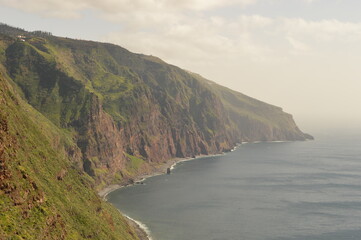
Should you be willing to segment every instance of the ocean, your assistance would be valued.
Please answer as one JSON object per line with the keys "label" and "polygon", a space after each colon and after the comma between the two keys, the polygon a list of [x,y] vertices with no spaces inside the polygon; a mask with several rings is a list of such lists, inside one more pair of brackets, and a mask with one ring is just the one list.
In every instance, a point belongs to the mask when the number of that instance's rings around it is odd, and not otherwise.
{"label": "ocean", "polygon": [[361,239],[361,134],[348,134],[346,135],[324,135],[316,136],[316,141],[296,142],[254,143],[242,144],[234,151],[223,155],[200,158],[177,164],[170,175],[160,175],[146,179],[142,185],[136,185],[116,190],[108,195],[108,200],[122,212],[147,226],[153,239],[158,240],[309,240],[338,240]]}

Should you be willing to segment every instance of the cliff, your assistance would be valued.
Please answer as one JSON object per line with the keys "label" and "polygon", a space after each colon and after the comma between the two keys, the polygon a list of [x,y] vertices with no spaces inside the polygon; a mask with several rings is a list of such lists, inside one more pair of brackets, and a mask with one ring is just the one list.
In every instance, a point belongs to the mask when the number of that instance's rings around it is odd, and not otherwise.
{"label": "cliff", "polygon": [[[190,157],[201,154],[212,154],[230,150],[237,143],[244,141],[304,140],[308,137],[298,129],[291,115],[283,112],[281,108],[270,105],[218,85],[199,76],[168,64],[155,57],[132,53],[123,48],[111,44],[56,37],[40,32],[28,32],[2,25],[0,31],[1,71],[27,102],[59,128],[75,143],[76,150],[67,152],[75,163],[95,180],[97,189],[116,182],[128,182],[136,175],[151,171],[154,166],[176,157]],[[18,39],[17,34],[22,34],[24,38]]]}
{"label": "cliff", "polygon": [[94,180],[80,170],[68,156],[72,155],[75,159],[82,154],[77,151],[77,146],[59,129],[47,119],[21,99],[0,73],[0,223],[0,239],[45,239],[123,239],[134,240],[138,239],[135,229],[124,219],[114,207],[99,198],[93,188]]}
{"label": "cliff", "polygon": [[229,150],[242,141],[305,140],[312,137],[299,130],[290,114],[284,113],[281,108],[262,102],[221,86],[198,75],[168,64],[155,57],[132,53],[121,47],[111,44],[56,37],[44,32],[30,32],[0,24],[0,200],[0,239],[16,236],[28,239],[138,239],[134,230],[114,208],[105,203],[97,196],[96,191],[114,183],[127,183],[139,175],[152,172],[155,168],[173,158],[191,157],[201,154],[214,154]]}

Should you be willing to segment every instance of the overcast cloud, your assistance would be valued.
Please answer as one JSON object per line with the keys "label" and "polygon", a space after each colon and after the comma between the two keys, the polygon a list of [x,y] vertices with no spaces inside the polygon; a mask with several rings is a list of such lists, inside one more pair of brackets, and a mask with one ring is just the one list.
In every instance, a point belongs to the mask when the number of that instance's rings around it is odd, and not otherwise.
{"label": "overcast cloud", "polygon": [[[71,18],[75,22],[85,18],[85,13],[92,12],[92,17],[105,24],[118,27],[101,35],[97,40],[115,43],[135,52],[155,55],[171,63],[198,73],[212,80],[249,95],[283,107],[303,122],[312,122],[312,119],[330,119],[341,122],[346,120],[361,120],[361,113],[359,109],[361,84],[359,80],[361,76],[358,64],[361,54],[361,20],[346,20],[348,12],[341,11],[342,2],[335,0],[182,0],[77,0],[0,0],[0,5],[45,19],[57,19],[57,21],[67,21]],[[335,12],[338,16],[319,18],[317,12],[321,16],[323,12]],[[306,16],[307,9],[315,13],[315,17]],[[354,4],[359,7],[354,1],[343,1],[343,4]],[[305,9],[304,15],[296,8]],[[98,31],[97,28],[89,29],[83,31]],[[294,15],[290,16],[289,9],[293,9]],[[67,27],[64,22],[64,33]],[[2,21],[6,23],[6,17]]]}

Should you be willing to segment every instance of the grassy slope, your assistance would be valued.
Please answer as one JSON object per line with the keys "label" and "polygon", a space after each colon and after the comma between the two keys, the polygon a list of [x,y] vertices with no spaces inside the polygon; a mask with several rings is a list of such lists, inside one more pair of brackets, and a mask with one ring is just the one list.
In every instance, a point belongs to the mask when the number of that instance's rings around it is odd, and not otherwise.
{"label": "grassy slope", "polygon": [[[205,94],[212,95],[212,92],[192,76],[179,68],[167,64],[157,58],[148,56],[131,53],[127,50],[115,45],[88,41],[80,41],[64,38],[55,37],[47,39],[48,41],[44,46],[55,59],[58,68],[65,72],[70,76],[81,81],[90,92],[94,92],[101,99],[105,111],[111,115],[115,121],[124,123],[130,120],[135,109],[139,112],[145,113],[149,110],[147,97],[150,95],[154,96],[159,103],[157,107],[161,108],[162,113],[166,116],[178,111],[186,111],[188,115],[183,116],[191,122],[195,121],[204,130],[208,130],[209,126],[204,126],[204,123],[197,118],[199,114],[188,110],[196,105],[195,103],[205,102]],[[214,108],[205,105],[202,109],[206,110],[208,116],[215,115]]]}
{"label": "grassy slope", "polygon": [[[177,67],[168,64],[155,57],[132,53],[116,45],[93,42],[81,42],[69,39],[57,38],[52,38],[50,43],[58,49],[57,53],[72,50],[68,63],[57,56],[57,61],[62,63],[63,68],[78,73],[77,76],[82,78],[88,85],[92,89],[104,100],[104,109],[116,119],[127,120],[130,114],[127,106],[135,103],[134,92],[138,91],[151,91],[157,95],[166,94],[165,98],[160,101],[160,107],[164,108],[163,105],[173,105],[169,109],[165,108],[163,113],[175,108],[190,109],[191,121],[197,122],[204,132],[212,132],[212,127],[208,128],[207,121],[199,121],[197,111],[192,112],[192,107],[206,103],[205,99],[207,95],[216,94],[221,100],[231,117],[232,124],[225,127],[242,128],[238,123],[246,119],[250,122],[254,121],[269,127],[289,131],[302,139],[303,135],[294,122],[291,115],[283,112],[281,108],[268,104],[214,83],[199,76],[185,71]],[[204,109],[207,120],[218,117],[211,106],[203,106],[199,109]]]}
{"label": "grassy slope", "polygon": [[[0,36],[0,72],[7,74],[0,78],[0,152],[1,156],[0,193],[0,226],[0,238],[37,239],[135,239],[133,231],[115,209],[100,200],[93,190],[94,180],[75,166],[66,156],[65,152],[79,150],[73,139],[80,136],[84,120],[88,118],[92,101],[96,98],[100,100],[105,111],[110,114],[116,123],[124,126],[140,113],[145,115],[152,108],[159,108],[166,123],[184,127],[196,125],[208,139],[216,136],[216,129],[224,128],[238,133],[238,124],[244,120],[260,123],[264,126],[286,129],[295,126],[292,119],[279,108],[264,103],[210,82],[174,66],[169,65],[154,57],[132,53],[118,46],[88,41],[81,41],[50,36],[46,34],[30,34],[20,29],[14,29],[0,25],[0,32],[7,34]],[[147,159],[126,154],[128,161],[124,168],[124,174],[132,176],[139,174],[142,168],[148,167]],[[219,96],[232,121],[215,110],[213,103],[218,103]],[[145,139],[154,137],[148,132],[149,125],[142,123],[137,126]],[[32,36],[24,42],[16,39],[18,33]],[[98,175],[107,175],[106,169],[96,169]],[[14,96],[14,92],[21,94],[21,97]],[[120,180],[121,176],[116,175],[115,180]],[[181,117],[174,121],[173,116]],[[23,102],[23,97],[30,105]],[[298,129],[287,129],[294,132]],[[95,157],[94,161],[100,161]]]}
{"label": "grassy slope", "polygon": [[[70,109],[77,114],[80,110],[70,106],[77,105],[70,101],[64,101],[66,97],[56,95],[58,85],[63,81],[64,76],[60,76],[61,80],[48,87],[50,91],[41,95],[38,90],[43,91],[45,86],[36,81],[49,82],[55,82],[48,77],[44,80],[41,69],[26,68],[32,58],[53,72],[57,71],[69,78],[72,83],[76,82],[85,87],[87,91],[94,93],[101,99],[104,108],[116,121],[123,122],[128,121],[134,107],[146,106],[146,103],[137,101],[140,92],[143,96],[151,91],[155,96],[164,95],[162,99],[158,98],[159,105],[165,113],[178,109],[188,109],[200,102],[205,102],[202,93],[208,90],[207,94],[218,94],[224,106],[233,117],[233,128],[237,128],[240,119],[258,122],[271,127],[287,130],[302,135],[300,131],[294,128],[295,125],[289,114],[283,112],[281,108],[270,105],[206,80],[198,75],[187,72],[177,67],[170,65],[155,57],[132,53],[125,49],[116,45],[89,41],[82,41],[58,37],[33,35],[27,42],[19,42],[8,51],[7,57],[11,61],[7,64],[14,67],[12,78],[24,89],[29,92],[27,98],[30,99],[30,103],[54,121],[64,122],[64,118],[68,119],[72,114],[63,110]],[[0,30],[8,35],[14,36],[21,34],[32,35],[19,29],[1,26]],[[52,113],[46,106],[40,106],[43,101],[52,106],[57,105],[60,110]],[[207,108],[206,115],[210,118],[216,114],[211,108],[203,106],[203,109]],[[199,121],[197,113],[190,111],[191,121]],[[201,126],[204,132],[213,131],[203,124]],[[34,81],[28,84],[28,73],[34,74],[30,76]],[[40,87],[36,89],[29,88],[26,84]],[[23,71],[18,71],[19,66],[23,66]],[[86,104],[86,100],[82,99],[82,104]],[[146,107],[141,111],[148,111]],[[65,104],[62,108],[59,104]],[[13,65],[11,59],[15,60]]]}
{"label": "grassy slope", "polygon": [[[34,35],[24,32],[29,38],[23,42],[13,37],[22,31],[18,30],[14,34],[0,36],[0,69],[2,66],[24,97],[31,105],[58,126],[78,137],[78,143],[97,140],[84,133],[86,120],[89,116],[91,104],[95,98],[100,100],[102,107],[112,118],[118,126],[124,127],[132,121],[138,121],[134,135],[142,134],[147,144],[151,145],[148,140],[154,137],[146,121],[141,122],[142,117],[150,115],[158,110],[162,115],[164,122],[176,128],[185,128],[189,129],[195,126],[202,132],[206,139],[212,139],[231,132],[236,141],[247,140],[276,140],[282,136],[282,141],[287,139],[283,133],[287,131],[291,133],[289,140],[302,139],[303,135],[296,127],[290,115],[284,113],[281,109],[251,98],[239,93],[215,84],[210,85],[209,81],[164,62],[157,58],[129,52],[125,49],[115,45],[89,41],[82,41],[58,37]],[[100,168],[94,174],[105,177],[108,173],[106,168]],[[214,105],[219,98],[224,104],[217,109]],[[275,129],[281,129],[282,134],[272,135]],[[129,152],[140,157],[139,153]],[[223,107],[227,110],[226,114],[222,111]],[[121,179],[119,173],[115,180]],[[95,157],[89,160],[101,160]]]}
{"label": "grassy slope", "polygon": [[[204,78],[197,74],[191,73],[194,76],[199,80],[207,84],[220,98],[226,109],[230,115],[231,119],[235,122],[245,121],[258,122],[262,124],[271,128],[279,129],[283,131],[288,131],[296,136],[299,135],[302,141],[303,134],[297,127],[291,115],[287,113],[283,112],[282,108],[260,101],[228,88],[215,83]],[[243,131],[242,126],[238,126],[242,129],[240,130]],[[311,138],[311,136],[306,136]]]}
{"label": "grassy slope", "polygon": [[93,180],[85,174],[81,172],[59,151],[53,147],[51,143],[54,138],[61,138],[64,144],[68,142],[71,146],[71,138],[64,139],[67,134],[63,133],[50,122],[35,110],[16,96],[6,80],[0,74],[0,208],[0,239],[132,239],[136,239],[133,230],[115,208],[104,202],[100,199],[92,188]]}

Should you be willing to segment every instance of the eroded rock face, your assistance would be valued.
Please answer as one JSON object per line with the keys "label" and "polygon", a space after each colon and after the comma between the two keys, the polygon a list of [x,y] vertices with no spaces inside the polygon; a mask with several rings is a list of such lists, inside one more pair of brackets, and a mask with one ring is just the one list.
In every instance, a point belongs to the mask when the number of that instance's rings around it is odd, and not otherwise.
{"label": "eroded rock face", "polygon": [[[93,96],[91,100],[89,112],[86,118],[82,122],[83,126],[79,128],[79,134],[77,144],[81,150],[82,154],[83,168],[90,176],[100,178],[97,180],[111,181],[115,173],[124,167],[126,159],[124,153],[125,137],[124,139],[123,129],[118,129],[110,115],[105,113],[97,97]],[[96,173],[95,169],[104,170],[102,174]]]}
{"label": "eroded rock face", "polygon": [[[189,109],[179,109],[163,114],[155,97],[148,95],[147,98],[142,98],[143,104],[147,104],[148,111],[141,111],[145,106],[138,106],[139,102],[131,106],[131,120],[123,124],[116,124],[110,115],[103,110],[101,103],[97,97],[93,96],[89,114],[79,131],[78,145],[82,151],[83,157],[83,168],[89,175],[95,178],[99,181],[104,181],[110,183],[113,179],[115,174],[120,172],[126,180],[128,178],[124,172],[128,159],[125,154],[143,157],[150,165],[161,163],[176,157],[190,157],[201,154],[210,154],[219,153],[231,149],[239,140],[224,128],[228,119],[221,117],[214,120],[212,128],[212,133],[205,134],[201,129],[205,127],[207,119],[202,115],[203,107],[194,110],[200,115],[201,120],[195,122],[190,116]],[[220,116],[225,116],[226,114],[219,101],[213,96],[208,100]]]}
{"label": "eroded rock face", "polygon": [[56,148],[66,152],[78,166],[95,179],[97,185],[105,185],[115,181],[127,181],[135,175],[151,171],[153,166],[176,157],[191,157],[201,154],[213,154],[230,150],[238,143],[244,141],[304,140],[309,136],[302,133],[297,127],[291,115],[285,113],[279,108],[259,101],[218,85],[191,73],[165,63],[158,58],[132,53],[115,45],[53,37],[41,38],[30,36],[26,43],[9,39],[2,45],[6,54],[1,66],[14,83],[21,89],[24,97],[29,103],[57,126],[72,133],[70,137],[76,144],[64,144],[55,139],[53,144]]}
{"label": "eroded rock face", "polygon": [[[0,222],[0,239],[11,239],[15,237],[31,239],[89,239],[138,239],[134,230],[122,217],[117,210],[100,199],[92,187],[93,181],[82,171],[74,166],[74,162],[83,154],[70,138],[51,122],[22,100],[11,83],[0,75],[0,197],[1,201],[0,208],[1,215]],[[67,158],[66,153],[75,158],[73,159]]]}

